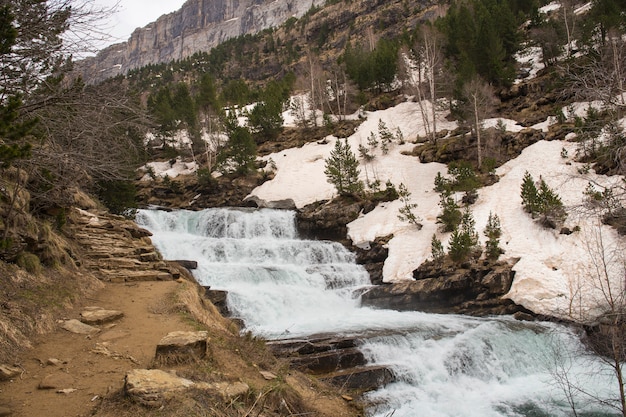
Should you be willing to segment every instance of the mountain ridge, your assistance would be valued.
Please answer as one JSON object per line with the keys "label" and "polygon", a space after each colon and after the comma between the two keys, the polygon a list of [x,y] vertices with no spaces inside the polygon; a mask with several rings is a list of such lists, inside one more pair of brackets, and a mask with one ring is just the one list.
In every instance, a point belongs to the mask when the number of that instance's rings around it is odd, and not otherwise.
{"label": "mountain ridge", "polygon": [[127,41],[112,45],[100,51],[96,56],[85,59],[77,64],[78,71],[89,83],[96,83],[108,78],[124,74],[130,70],[153,64],[169,62],[186,58],[199,51],[207,51],[224,41],[238,36],[257,33],[265,29],[278,26],[291,17],[299,18],[311,9],[324,4],[324,0],[187,0],[179,10],[159,17],[156,21],[135,30]]}

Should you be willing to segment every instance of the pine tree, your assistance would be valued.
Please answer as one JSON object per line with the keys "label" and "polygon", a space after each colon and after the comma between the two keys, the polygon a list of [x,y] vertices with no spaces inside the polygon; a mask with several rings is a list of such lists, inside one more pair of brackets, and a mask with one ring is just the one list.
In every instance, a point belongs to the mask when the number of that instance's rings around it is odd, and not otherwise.
{"label": "pine tree", "polygon": [[441,214],[437,218],[437,222],[443,224],[442,230],[445,232],[450,232],[454,231],[461,222],[462,214],[459,206],[454,199],[450,193],[443,193],[441,196],[439,205],[441,206],[442,210]]}
{"label": "pine tree", "polygon": [[564,220],[567,216],[561,199],[556,192],[551,189],[543,179],[540,179],[539,188],[539,198],[538,211],[544,216],[544,220],[549,218],[555,221],[560,222]]}
{"label": "pine tree", "polygon": [[521,191],[522,205],[525,211],[531,214],[533,218],[538,210],[539,200],[539,194],[534,180],[530,173],[526,171],[522,182]]}
{"label": "pine tree", "polygon": [[401,201],[403,205],[399,208],[399,212],[398,217],[401,221],[406,221],[413,225],[417,226],[421,229],[422,226],[419,222],[420,219],[413,213],[413,210],[419,206],[415,203],[410,203],[410,196],[411,194],[403,183],[401,183],[398,188],[398,194]]}
{"label": "pine tree", "polygon": [[393,134],[386,125],[382,119],[379,119],[378,126],[378,132],[381,142],[381,149],[383,154],[387,154],[389,150],[389,146],[392,142],[394,138]]}
{"label": "pine tree", "polygon": [[434,233],[432,236],[431,243],[431,249],[434,262],[438,262],[442,261],[445,255],[444,249],[442,243],[437,237]]}
{"label": "pine tree", "polygon": [[483,233],[486,238],[487,236],[486,249],[486,255],[488,259],[493,260],[497,260],[500,255],[502,251],[499,246],[499,240],[501,236],[501,229],[499,217],[497,215],[490,212],[487,224]]}
{"label": "pine tree", "polygon": [[461,223],[452,233],[450,240],[449,254],[451,259],[455,262],[462,262],[468,259],[472,253],[478,246],[478,235],[475,229],[475,221],[468,207],[463,213]]}
{"label": "pine tree", "polygon": [[334,148],[331,152],[330,157],[325,160],[325,173],[328,182],[334,185],[340,195],[359,194],[363,191],[363,184],[359,179],[360,170],[358,168],[359,164],[355,155],[352,151],[347,139],[343,140],[337,139]]}

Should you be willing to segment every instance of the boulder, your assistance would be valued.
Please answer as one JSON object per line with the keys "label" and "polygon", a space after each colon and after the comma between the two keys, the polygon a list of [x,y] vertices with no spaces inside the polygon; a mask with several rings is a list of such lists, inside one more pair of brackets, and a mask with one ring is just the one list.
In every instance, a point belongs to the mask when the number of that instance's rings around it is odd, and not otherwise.
{"label": "boulder", "polygon": [[80,313],[80,321],[87,324],[102,324],[107,323],[118,320],[124,316],[124,312],[116,310],[94,309],[96,310],[87,310]]}
{"label": "boulder", "polygon": [[155,359],[158,363],[167,364],[172,364],[192,362],[206,357],[208,345],[208,332],[204,331],[191,332],[189,331],[176,331],[168,334],[160,340],[157,346]]}
{"label": "boulder", "polygon": [[356,219],[365,208],[367,201],[361,200],[357,197],[340,197],[333,200],[319,202],[308,205],[299,211],[297,217],[297,223],[300,234],[307,238],[334,240],[342,242],[346,241],[347,229],[346,225]]}

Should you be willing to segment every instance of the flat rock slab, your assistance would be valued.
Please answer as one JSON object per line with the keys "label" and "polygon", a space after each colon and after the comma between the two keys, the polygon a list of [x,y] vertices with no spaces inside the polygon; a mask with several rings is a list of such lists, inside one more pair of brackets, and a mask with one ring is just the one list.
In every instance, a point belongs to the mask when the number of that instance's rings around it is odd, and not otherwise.
{"label": "flat rock slab", "polygon": [[242,382],[217,382],[213,383],[199,382],[195,382],[158,369],[151,370],[139,369],[129,371],[126,375],[124,387],[125,392],[133,401],[147,406],[156,407],[162,406],[164,402],[174,397],[179,393],[192,388],[205,391],[213,395],[218,396],[224,400],[228,400],[248,393],[250,389],[248,385]]}
{"label": "flat rock slab", "polygon": [[4,364],[0,364],[0,380],[9,380],[21,374],[22,370],[19,368],[12,366]]}
{"label": "flat rock slab", "polygon": [[64,372],[55,372],[55,373],[48,375],[39,383],[38,388],[41,389],[52,389],[57,390],[68,389],[72,387],[75,383],[75,379],[71,375]]}
{"label": "flat rock slab", "polygon": [[75,319],[71,319],[64,322],[61,327],[66,330],[73,333],[79,334],[83,334],[87,335],[96,333],[101,330],[96,327],[94,327]]}
{"label": "flat rock slab", "polygon": [[136,369],[128,372],[125,377],[124,389],[127,395],[134,401],[143,405],[157,407],[161,406],[164,402],[174,397],[177,393],[193,387],[196,385],[193,381],[183,378],[178,377],[170,373],[160,370],[154,370]]}
{"label": "flat rock slab", "polygon": [[80,321],[87,324],[102,324],[111,322],[119,319],[123,317],[124,313],[121,311],[115,310],[96,309],[92,310],[88,310],[81,312],[80,317],[81,315]]}
{"label": "flat rock slab", "polygon": [[205,358],[207,356],[208,340],[208,332],[204,331],[191,332],[189,331],[176,331],[168,334],[160,340],[156,348],[156,353],[155,357],[157,361],[164,364],[185,363]]}

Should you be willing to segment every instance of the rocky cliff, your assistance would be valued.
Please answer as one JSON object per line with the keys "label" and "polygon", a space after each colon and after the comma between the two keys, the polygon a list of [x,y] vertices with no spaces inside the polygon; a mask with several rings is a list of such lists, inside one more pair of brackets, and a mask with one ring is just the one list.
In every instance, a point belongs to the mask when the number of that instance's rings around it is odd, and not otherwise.
{"label": "rocky cliff", "polygon": [[113,45],[101,51],[94,57],[86,59],[78,64],[78,68],[84,79],[90,82],[97,82],[146,65],[173,61],[188,57],[199,51],[207,51],[227,39],[247,34],[253,34],[271,27],[277,27],[291,17],[300,17],[313,7],[321,6],[326,0],[188,0],[178,11],[162,16],[156,21],[134,31],[128,41]]}

